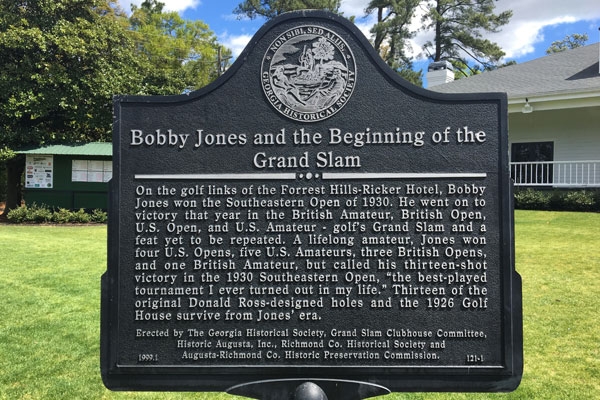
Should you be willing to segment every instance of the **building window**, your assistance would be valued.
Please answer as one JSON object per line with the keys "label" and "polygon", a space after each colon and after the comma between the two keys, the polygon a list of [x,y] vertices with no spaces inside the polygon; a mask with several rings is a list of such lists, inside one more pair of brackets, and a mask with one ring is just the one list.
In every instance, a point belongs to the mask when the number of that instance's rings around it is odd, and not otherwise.
{"label": "building window", "polygon": [[550,185],[553,181],[553,167],[552,163],[554,160],[554,142],[525,142],[523,143],[513,143],[511,147],[511,178],[518,184],[545,185]]}
{"label": "building window", "polygon": [[112,177],[112,161],[92,160],[72,160],[72,182],[108,182]]}

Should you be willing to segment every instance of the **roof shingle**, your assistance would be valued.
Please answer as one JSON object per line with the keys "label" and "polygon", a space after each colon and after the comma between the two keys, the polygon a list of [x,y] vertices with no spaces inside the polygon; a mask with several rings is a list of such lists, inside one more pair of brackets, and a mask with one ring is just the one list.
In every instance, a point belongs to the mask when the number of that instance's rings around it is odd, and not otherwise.
{"label": "roof shingle", "polygon": [[513,65],[486,72],[473,76],[430,88],[433,91],[445,93],[500,92],[506,92],[509,98],[530,96],[573,93],[600,92],[599,53],[599,42],[591,45],[581,47],[546,56],[520,64]]}

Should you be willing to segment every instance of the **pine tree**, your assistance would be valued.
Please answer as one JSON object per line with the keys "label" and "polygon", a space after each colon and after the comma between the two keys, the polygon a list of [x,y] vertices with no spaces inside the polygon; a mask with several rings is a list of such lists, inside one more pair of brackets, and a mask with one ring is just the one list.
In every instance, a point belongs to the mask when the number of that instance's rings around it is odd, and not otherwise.
{"label": "pine tree", "polygon": [[493,69],[505,54],[498,45],[483,37],[485,33],[492,33],[499,32],[501,27],[509,22],[513,12],[509,10],[494,15],[495,0],[434,0],[427,2],[427,12],[423,17],[423,22],[426,28],[434,31],[434,39],[425,44],[424,49],[433,61],[447,60],[454,64],[465,66],[473,71],[480,69]]}
{"label": "pine tree", "polygon": [[305,9],[319,9],[339,13],[339,8],[342,0],[245,0],[237,6],[234,12],[240,16],[244,15],[252,19],[260,17],[271,19],[285,12],[295,11]]}
{"label": "pine tree", "polygon": [[567,50],[576,48],[584,46],[588,39],[588,34],[572,34],[567,36],[561,40],[552,42],[551,46],[546,50],[546,54],[551,54],[561,52]]}
{"label": "pine tree", "polygon": [[364,11],[368,14],[376,13],[377,17],[377,21],[371,30],[373,37],[373,45],[375,49],[389,66],[396,71],[405,79],[417,85],[422,85],[421,72],[414,71],[412,62],[406,51],[411,49],[408,40],[414,37],[415,33],[410,30],[410,24],[414,16],[420,0],[372,0]]}

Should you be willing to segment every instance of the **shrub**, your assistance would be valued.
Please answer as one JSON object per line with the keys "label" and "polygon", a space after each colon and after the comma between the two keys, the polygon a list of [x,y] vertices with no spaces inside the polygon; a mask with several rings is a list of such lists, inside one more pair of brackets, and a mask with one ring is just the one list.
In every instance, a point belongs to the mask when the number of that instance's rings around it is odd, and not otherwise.
{"label": "shrub", "polygon": [[93,209],[91,215],[91,222],[98,223],[106,223],[108,218],[107,212],[104,211],[99,209]]}
{"label": "shrub", "polygon": [[7,215],[8,220],[15,223],[19,223],[26,222],[27,220],[28,209],[27,206],[23,205],[23,206],[10,210]]}
{"label": "shrub", "polygon": [[32,222],[41,223],[46,223],[51,221],[52,217],[52,211],[42,205],[42,206],[33,205],[30,209],[30,218]]}
{"label": "shrub", "polygon": [[596,208],[594,195],[587,191],[584,190],[580,191],[574,191],[565,193],[563,199],[564,209],[571,211],[592,211]]}
{"label": "shrub", "polygon": [[52,212],[47,208],[43,206],[39,206],[34,203],[30,207],[24,205],[16,209],[10,210],[7,216],[8,219],[13,222],[30,222],[41,223],[50,222],[52,218]]}
{"label": "shrub", "polygon": [[547,192],[534,190],[530,188],[528,189],[516,191],[514,196],[515,198],[515,208],[519,209],[532,210],[546,210],[550,209],[550,203],[551,195]]}
{"label": "shrub", "polygon": [[71,216],[72,212],[70,210],[63,208],[59,208],[58,210],[53,213],[53,215],[52,222],[60,224],[73,222],[71,220]]}
{"label": "shrub", "polygon": [[536,190],[529,188],[522,190],[515,190],[515,209],[538,210],[567,211],[582,211],[586,212],[593,211],[600,211],[600,190]]}
{"label": "shrub", "polygon": [[50,222],[59,224],[72,223],[105,223],[107,220],[107,213],[101,210],[96,209],[89,213],[82,209],[73,211],[63,208],[53,211],[46,206],[40,206],[33,204],[30,206],[24,205],[18,208],[9,211],[7,217],[10,222],[17,223],[46,223]]}
{"label": "shrub", "polygon": [[77,211],[72,213],[72,216],[73,222],[78,223],[89,223],[91,220],[91,216],[84,211],[86,210],[80,209]]}

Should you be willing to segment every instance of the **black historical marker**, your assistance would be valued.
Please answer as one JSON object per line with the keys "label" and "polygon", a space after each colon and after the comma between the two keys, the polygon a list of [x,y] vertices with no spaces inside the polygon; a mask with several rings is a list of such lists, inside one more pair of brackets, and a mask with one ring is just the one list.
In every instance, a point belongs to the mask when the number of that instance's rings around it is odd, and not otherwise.
{"label": "black historical marker", "polygon": [[429,92],[406,83],[387,67],[353,24],[340,17],[319,11],[286,14],[265,25],[226,74],[205,88],[187,95],[164,97],[121,96],[115,99],[113,179],[111,183],[108,269],[102,280],[101,365],[105,385],[116,390],[224,391],[259,398],[302,398],[357,399],[398,391],[508,391],[517,388],[522,374],[521,284],[514,269],[512,208],[507,153],[507,102],[505,94],[447,95]]}

